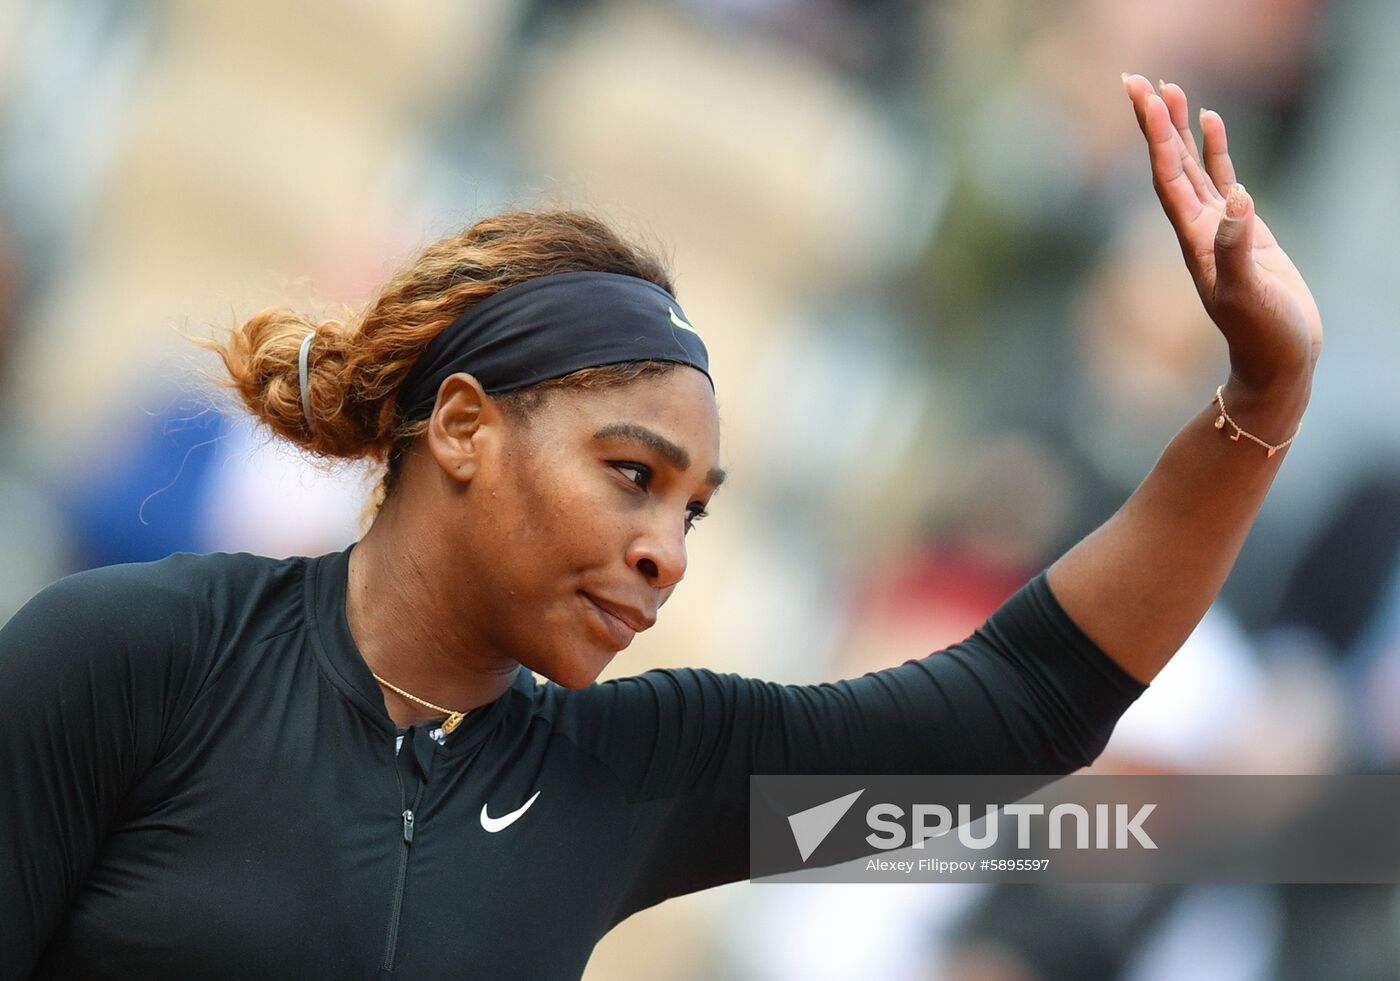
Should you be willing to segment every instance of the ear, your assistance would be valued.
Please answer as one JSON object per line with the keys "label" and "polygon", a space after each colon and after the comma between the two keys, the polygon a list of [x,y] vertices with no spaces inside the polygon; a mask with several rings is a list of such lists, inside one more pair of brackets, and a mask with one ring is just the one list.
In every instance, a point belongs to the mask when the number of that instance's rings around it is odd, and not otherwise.
{"label": "ear", "polygon": [[425,436],[428,450],[444,474],[451,480],[469,482],[479,470],[484,456],[502,422],[501,411],[472,374],[456,373],[445,379],[439,387],[436,401]]}

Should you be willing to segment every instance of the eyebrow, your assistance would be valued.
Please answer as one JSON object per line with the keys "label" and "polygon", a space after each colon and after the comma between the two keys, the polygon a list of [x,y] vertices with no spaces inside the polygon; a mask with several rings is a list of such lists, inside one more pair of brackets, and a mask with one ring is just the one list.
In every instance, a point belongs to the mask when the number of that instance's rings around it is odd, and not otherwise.
{"label": "eyebrow", "polygon": [[[677,470],[689,470],[690,458],[687,451],[654,431],[636,423],[614,423],[603,427],[593,434],[595,439],[628,439],[642,444],[653,450]],[[722,485],[726,477],[726,472],[721,468],[711,468],[706,475],[706,480],[716,488]]]}

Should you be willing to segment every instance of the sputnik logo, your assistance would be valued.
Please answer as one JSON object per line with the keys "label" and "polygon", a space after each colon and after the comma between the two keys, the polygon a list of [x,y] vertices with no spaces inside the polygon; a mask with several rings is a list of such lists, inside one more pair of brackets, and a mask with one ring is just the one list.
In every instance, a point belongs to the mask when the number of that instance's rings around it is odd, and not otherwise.
{"label": "sputnik logo", "polygon": [[863,789],[788,816],[788,820],[803,863],[821,844],[864,791]]}

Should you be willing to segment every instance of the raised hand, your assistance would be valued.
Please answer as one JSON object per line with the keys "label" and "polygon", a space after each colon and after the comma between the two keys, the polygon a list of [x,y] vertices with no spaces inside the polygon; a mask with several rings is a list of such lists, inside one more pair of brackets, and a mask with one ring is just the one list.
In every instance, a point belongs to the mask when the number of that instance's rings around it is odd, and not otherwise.
{"label": "raised hand", "polygon": [[1145,76],[1124,74],[1123,81],[1148,146],[1154,187],[1178,238],[1188,268],[1207,312],[1228,342],[1232,378],[1247,396],[1267,397],[1271,392],[1307,392],[1323,338],[1320,314],[1305,281],[1264,222],[1255,214],[1252,200],[1237,179],[1229,153],[1224,121],[1216,111],[1200,111],[1204,154],[1199,153],[1189,122],[1187,98],[1180,86],[1162,82],[1157,92]]}

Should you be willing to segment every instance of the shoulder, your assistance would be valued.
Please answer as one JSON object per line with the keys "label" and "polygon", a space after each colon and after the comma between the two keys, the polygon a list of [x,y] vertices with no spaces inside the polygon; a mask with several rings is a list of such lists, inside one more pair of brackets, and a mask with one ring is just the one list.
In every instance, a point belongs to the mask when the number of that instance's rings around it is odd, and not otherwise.
{"label": "shoulder", "polygon": [[153,562],[116,565],[76,573],[49,585],[20,609],[0,631],[0,664],[12,670],[23,664],[32,669],[110,672],[191,667],[203,661],[206,671],[226,652],[246,642],[296,627],[306,558],[279,560],[254,555],[221,553],[206,555],[181,553]]}
{"label": "shoulder", "polygon": [[16,614],[15,620],[100,620],[118,630],[124,625],[138,630],[156,621],[169,622],[188,612],[207,620],[220,612],[259,602],[263,594],[291,587],[300,577],[305,558],[279,560],[243,553],[219,553],[203,555],[178,553],[156,561],[108,566],[68,575],[45,588]]}
{"label": "shoulder", "polygon": [[599,725],[606,724],[611,735],[625,732],[650,734],[660,730],[682,730],[699,725],[713,724],[761,697],[768,690],[783,687],[734,674],[723,674],[701,668],[660,668],[635,675],[606,680],[578,689],[568,689],[547,681],[535,689],[535,715],[546,718],[555,727],[571,733],[597,735]]}

